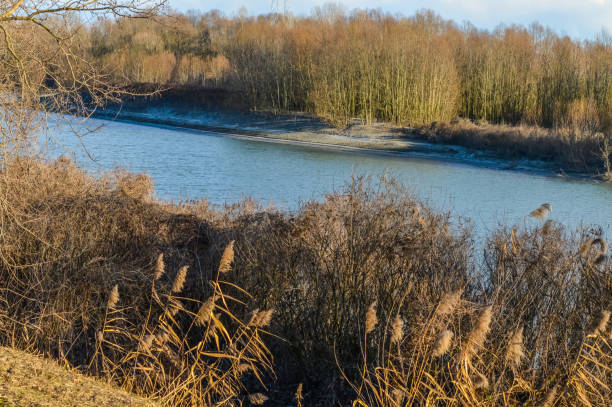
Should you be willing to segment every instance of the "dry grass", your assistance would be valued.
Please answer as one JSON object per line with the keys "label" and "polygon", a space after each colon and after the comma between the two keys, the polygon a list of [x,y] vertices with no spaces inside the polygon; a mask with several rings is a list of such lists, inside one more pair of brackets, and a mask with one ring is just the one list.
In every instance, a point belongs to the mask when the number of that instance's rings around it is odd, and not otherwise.
{"label": "dry grass", "polygon": [[[48,165],[29,160],[19,160],[6,167],[1,176],[1,216],[3,221],[0,272],[3,284],[0,290],[0,343],[13,347],[35,350],[94,376],[101,376],[134,393],[147,395],[166,405],[209,405],[248,396],[247,383],[259,390],[264,376],[272,371],[272,358],[262,339],[264,324],[249,324],[246,304],[251,297],[231,282],[219,279],[210,270],[208,279],[194,260],[198,251],[211,251],[211,264],[219,262],[221,247],[207,243],[206,223],[194,217],[165,210],[142,191],[151,183],[146,177],[116,173],[99,180],[91,179],[65,160]],[[231,250],[226,250],[220,271],[228,272],[233,259]],[[192,270],[199,270],[197,278]]]}
{"label": "dry grass", "polygon": [[590,132],[570,127],[549,129],[540,127],[523,125],[517,126],[498,124],[477,123],[467,120],[456,120],[449,123],[435,123],[418,129],[418,134],[430,142],[451,144],[455,144],[479,150],[492,152],[503,158],[516,160],[525,159],[556,162],[563,170],[599,174],[603,180],[611,180],[610,164],[612,157],[611,141],[612,133]]}
{"label": "dry grass", "polygon": [[294,214],[262,209],[250,200],[215,211],[200,201],[178,206],[153,201],[136,182],[149,183],[146,179],[115,172],[94,180],[66,161],[45,164],[27,159],[8,164],[0,175],[0,344],[40,353],[168,405],[212,405],[229,401],[244,403],[328,405],[353,401],[361,405],[546,405],[605,404],[610,400],[611,362],[609,310],[612,305],[612,265],[607,259],[607,245],[598,228],[569,232],[552,220],[534,228],[523,224],[497,230],[489,236],[482,263],[475,261],[469,225],[452,224],[449,215],[433,212],[389,179],[375,185],[359,179],[321,202],[307,202]]}
{"label": "dry grass", "polygon": [[25,407],[30,406],[51,407],[60,406],[89,407],[142,406],[155,407],[157,403],[143,399],[99,381],[84,376],[74,371],[69,370],[51,361],[20,351],[2,347],[0,351],[0,406],[6,406]]}
{"label": "dry grass", "polygon": [[[612,298],[612,282],[609,265],[595,265],[593,260],[605,244],[594,244],[595,239],[587,235],[565,237],[561,225],[550,225],[523,231],[516,225],[511,232],[499,231],[491,238],[485,253],[488,276],[483,276],[484,288],[476,294],[467,295],[448,313],[436,312],[448,308],[449,298],[456,298],[455,293],[444,296],[439,305],[429,304],[430,314],[414,324],[399,347],[387,340],[363,344],[381,357],[376,364],[367,365],[357,378],[347,377],[357,395],[356,404],[362,406],[445,405],[489,406],[508,405],[608,406],[612,398],[612,345],[608,331]],[[588,249],[579,252],[577,238],[587,241]],[[511,249],[513,238],[517,249],[515,254]],[[597,229],[587,233],[598,234]]]}

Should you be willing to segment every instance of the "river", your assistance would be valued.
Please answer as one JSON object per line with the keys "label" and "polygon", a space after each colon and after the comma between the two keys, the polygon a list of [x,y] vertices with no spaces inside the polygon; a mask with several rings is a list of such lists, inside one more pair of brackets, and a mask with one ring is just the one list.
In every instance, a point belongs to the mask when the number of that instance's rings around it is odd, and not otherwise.
{"label": "river", "polygon": [[491,168],[441,160],[378,154],[248,140],[202,131],[90,119],[87,128],[102,127],[79,140],[65,127],[50,129],[64,147],[53,147],[51,154],[56,156],[70,150],[79,164],[93,173],[121,166],[129,171],[146,173],[154,180],[157,198],[174,201],[206,198],[213,204],[232,203],[247,197],[288,210],[295,210],[302,201],[321,198],[328,192],[340,189],[355,175],[391,175],[412,190],[415,195],[439,210],[450,210],[455,218],[469,218],[483,235],[500,224],[514,224],[542,203],[549,202],[553,209],[551,218],[572,228],[584,224],[599,224],[609,237],[612,223],[612,188],[609,184]]}

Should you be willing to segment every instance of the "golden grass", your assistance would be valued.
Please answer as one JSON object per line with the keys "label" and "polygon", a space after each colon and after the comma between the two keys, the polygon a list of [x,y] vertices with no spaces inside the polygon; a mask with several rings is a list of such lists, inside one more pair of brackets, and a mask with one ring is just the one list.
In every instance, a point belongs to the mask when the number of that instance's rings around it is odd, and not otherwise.
{"label": "golden grass", "polygon": [[[577,405],[608,406],[611,399],[610,378],[612,362],[612,343],[598,331],[585,337],[566,373],[547,377],[543,384],[530,378],[530,367],[522,365],[523,351],[522,328],[512,333],[511,341],[501,348],[491,344],[486,350],[485,360],[473,364],[465,359],[467,354],[475,355],[473,341],[485,341],[491,335],[487,326],[488,312],[487,307],[477,320],[473,330],[467,336],[460,347],[453,350],[451,346],[452,332],[447,330],[441,332],[433,348],[426,346],[415,348],[411,346],[397,349],[380,343],[373,345],[383,352],[382,365],[373,365],[363,370],[357,384],[351,384],[358,396],[353,405],[366,406],[444,405],[486,406],[511,405],[573,406]],[[429,327],[439,324],[434,313],[424,327],[415,333],[415,339],[420,342],[427,333]],[[497,367],[490,365],[503,361],[504,353],[508,364]],[[472,313],[469,308],[458,313]]]}

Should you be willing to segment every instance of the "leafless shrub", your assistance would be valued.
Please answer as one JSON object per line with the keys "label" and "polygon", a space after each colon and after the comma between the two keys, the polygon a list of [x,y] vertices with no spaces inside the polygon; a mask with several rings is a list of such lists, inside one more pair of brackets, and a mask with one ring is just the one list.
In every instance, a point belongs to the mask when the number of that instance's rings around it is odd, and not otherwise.
{"label": "leafless shrub", "polygon": [[[609,401],[610,323],[602,324],[601,310],[609,310],[612,288],[610,263],[595,265],[592,260],[601,250],[598,229],[569,232],[560,224],[505,227],[491,233],[485,245],[482,266],[473,263],[470,229],[450,223],[448,215],[435,213],[389,180],[373,186],[360,178],[320,202],[308,202],[293,214],[260,209],[248,201],[215,212],[198,205],[169,205],[118,191],[113,174],[94,180],[68,162],[44,163],[25,159],[12,161],[1,172],[0,199],[0,343],[43,353],[171,405],[209,404],[222,399],[245,400],[273,382],[264,372],[271,370],[274,353],[280,388],[291,398],[297,383],[308,380],[307,401],[328,402],[331,398],[383,406],[426,404],[427,400],[475,405],[543,403],[550,389],[558,388],[554,401],[568,406],[586,400],[597,406]],[[115,285],[122,298],[108,304]],[[231,272],[217,273],[221,264],[231,264]],[[337,379],[343,375],[354,387],[344,387]],[[224,384],[208,381],[207,377],[224,377]],[[275,334],[264,344],[262,337],[267,332]],[[172,288],[182,273],[180,290]],[[583,242],[590,242],[582,255],[579,249]]]}

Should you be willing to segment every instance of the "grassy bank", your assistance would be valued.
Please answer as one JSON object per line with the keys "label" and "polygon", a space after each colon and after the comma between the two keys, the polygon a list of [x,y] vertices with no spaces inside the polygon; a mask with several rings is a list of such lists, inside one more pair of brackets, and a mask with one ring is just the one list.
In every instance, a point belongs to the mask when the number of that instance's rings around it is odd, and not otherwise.
{"label": "grassy bank", "polygon": [[30,406],[51,407],[59,406],[90,407],[113,407],[120,406],[143,407],[154,407],[159,405],[153,402],[145,400],[118,389],[102,381],[97,381],[60,366],[56,363],[28,353],[3,347],[0,351],[0,407],[26,407]]}
{"label": "grassy bank", "polygon": [[570,232],[558,223],[544,220],[549,208],[538,208],[520,224],[492,231],[484,247],[475,248],[469,226],[452,222],[450,215],[432,211],[391,181],[372,184],[359,179],[321,202],[305,203],[295,214],[263,209],[249,200],[219,209],[210,208],[205,201],[176,205],[150,199],[151,183],[147,176],[115,172],[94,180],[66,160],[50,163],[21,160],[9,163],[0,174],[0,345],[35,351],[167,405],[213,405],[230,401],[257,404],[347,405],[353,402],[369,406],[430,405],[608,405],[611,398],[612,329],[607,311],[612,307],[612,264],[607,257],[607,247],[597,227]]}

